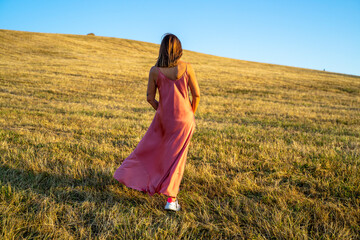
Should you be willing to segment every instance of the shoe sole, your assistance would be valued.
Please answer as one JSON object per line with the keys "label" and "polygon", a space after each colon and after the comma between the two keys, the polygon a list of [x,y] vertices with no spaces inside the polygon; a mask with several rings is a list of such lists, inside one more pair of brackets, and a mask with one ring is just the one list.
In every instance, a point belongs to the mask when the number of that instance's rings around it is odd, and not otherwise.
{"label": "shoe sole", "polygon": [[180,206],[178,210],[176,210],[164,208],[166,211],[176,211],[174,212],[179,211],[181,210],[181,208]]}
{"label": "shoe sole", "polygon": [[175,212],[180,211],[180,209],[178,210],[169,209],[165,209],[166,211],[170,211]]}

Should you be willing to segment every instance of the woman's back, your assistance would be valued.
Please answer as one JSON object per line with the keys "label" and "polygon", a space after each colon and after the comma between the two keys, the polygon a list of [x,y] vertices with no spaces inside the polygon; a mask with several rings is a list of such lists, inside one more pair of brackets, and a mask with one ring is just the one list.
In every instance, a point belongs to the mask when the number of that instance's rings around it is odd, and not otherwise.
{"label": "woman's back", "polygon": [[[182,63],[172,68],[158,68],[158,75],[156,80],[156,84],[158,87],[160,97],[159,98],[159,104],[158,108],[156,112],[159,116],[164,127],[164,129],[175,130],[174,127],[178,125],[179,128],[183,128],[185,124],[192,124],[195,120],[194,115],[189,97],[188,90],[188,86],[189,76],[187,73],[187,64],[183,62]],[[184,72],[180,72],[179,68],[180,69]],[[183,122],[179,125],[178,124],[179,122]]]}
{"label": "woman's back", "polygon": [[[150,72],[150,76],[152,76],[152,79],[149,83],[153,81],[155,83],[151,90],[155,93],[156,89],[155,85],[159,87],[158,81],[159,75],[171,81],[179,81],[183,76],[186,81],[186,93],[189,86],[193,100],[191,102],[189,98],[193,113],[195,113],[197,109],[199,97],[200,97],[200,92],[197,80],[196,79],[194,70],[191,64],[181,61],[175,66],[168,68],[162,67],[153,67]],[[154,99],[155,95],[156,94],[152,94]],[[159,94],[161,94],[159,88]],[[196,98],[194,102],[194,97]]]}
{"label": "woman's back", "polygon": [[186,70],[187,70],[187,63],[180,61],[179,64],[173,67],[169,68],[163,68],[159,67],[160,71],[168,78],[172,80],[176,80],[180,78],[184,75]]}

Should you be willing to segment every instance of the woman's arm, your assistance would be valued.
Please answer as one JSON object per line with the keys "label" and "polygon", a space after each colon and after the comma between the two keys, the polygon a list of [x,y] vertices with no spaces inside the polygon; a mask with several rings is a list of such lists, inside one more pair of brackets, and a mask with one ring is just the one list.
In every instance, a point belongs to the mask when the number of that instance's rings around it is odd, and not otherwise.
{"label": "woman's arm", "polygon": [[190,64],[188,64],[189,82],[189,84],[192,96],[192,101],[191,103],[194,114],[195,114],[196,111],[199,104],[200,98],[200,91],[197,80],[195,75],[195,71],[194,70]]}
{"label": "woman's arm", "polygon": [[157,86],[156,85],[156,80],[157,76],[156,67],[153,66],[150,70],[149,75],[147,91],[147,100],[156,111],[158,107],[159,102],[155,99]]}

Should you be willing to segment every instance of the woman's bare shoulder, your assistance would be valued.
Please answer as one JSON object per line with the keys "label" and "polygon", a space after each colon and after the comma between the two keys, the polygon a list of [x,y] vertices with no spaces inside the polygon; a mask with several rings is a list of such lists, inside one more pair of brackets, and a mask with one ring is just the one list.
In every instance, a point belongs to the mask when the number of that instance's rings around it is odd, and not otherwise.
{"label": "woman's bare shoulder", "polygon": [[180,60],[179,63],[183,65],[182,66],[185,68],[186,66],[188,70],[190,67],[192,70],[192,66],[190,62],[186,62],[182,60]]}
{"label": "woman's bare shoulder", "polygon": [[155,65],[151,67],[150,72],[154,72],[158,69],[157,68]]}
{"label": "woman's bare shoulder", "polygon": [[187,69],[189,73],[194,73],[194,70],[192,64],[188,62],[186,65],[187,65]]}
{"label": "woman's bare shoulder", "polygon": [[152,66],[149,72],[149,75],[156,77],[158,73],[157,67],[155,65],[153,66]]}

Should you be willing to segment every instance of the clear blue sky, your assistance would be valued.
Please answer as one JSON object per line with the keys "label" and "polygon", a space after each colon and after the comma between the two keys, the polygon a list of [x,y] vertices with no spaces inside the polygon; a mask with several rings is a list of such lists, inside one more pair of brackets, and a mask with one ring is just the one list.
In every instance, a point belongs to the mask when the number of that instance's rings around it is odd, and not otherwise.
{"label": "clear blue sky", "polygon": [[141,1],[131,0],[125,1],[89,0],[85,1],[67,0],[58,1],[54,0],[0,0],[0,29],[53,33],[84,34],[92,32],[97,35],[138,40],[160,44],[163,33],[170,32],[176,34],[181,40],[184,49],[238,59],[316,69],[351,74],[360,75],[360,0],[252,0],[187,1]]}

